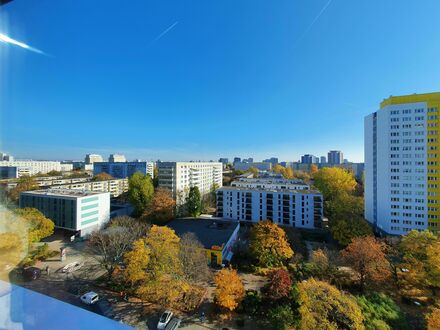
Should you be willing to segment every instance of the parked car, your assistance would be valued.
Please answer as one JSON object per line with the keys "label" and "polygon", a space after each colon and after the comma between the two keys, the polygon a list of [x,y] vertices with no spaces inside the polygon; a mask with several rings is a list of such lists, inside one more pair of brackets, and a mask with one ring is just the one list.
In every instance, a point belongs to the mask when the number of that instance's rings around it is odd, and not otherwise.
{"label": "parked car", "polygon": [[170,321],[173,315],[173,312],[166,310],[161,316],[158,323],[157,328],[159,330],[164,330],[167,325]]}
{"label": "parked car", "polygon": [[86,304],[91,305],[95,304],[99,299],[99,295],[96,293],[92,291],[90,292],[88,292],[80,297],[81,301]]}
{"label": "parked car", "polygon": [[29,281],[38,279],[41,275],[41,269],[40,269],[36,267],[27,267],[29,268],[26,268],[22,271],[22,275],[24,279]]}
{"label": "parked car", "polygon": [[94,306],[94,310],[96,313],[109,318],[114,318],[115,315],[113,310],[112,305],[108,299],[99,299]]}
{"label": "parked car", "polygon": [[70,273],[79,269],[83,266],[83,264],[79,262],[73,262],[66,265],[62,268],[62,272],[65,273]]}
{"label": "parked car", "polygon": [[181,319],[175,317],[171,319],[171,320],[166,326],[164,330],[173,330],[177,329],[180,325],[181,321]]}

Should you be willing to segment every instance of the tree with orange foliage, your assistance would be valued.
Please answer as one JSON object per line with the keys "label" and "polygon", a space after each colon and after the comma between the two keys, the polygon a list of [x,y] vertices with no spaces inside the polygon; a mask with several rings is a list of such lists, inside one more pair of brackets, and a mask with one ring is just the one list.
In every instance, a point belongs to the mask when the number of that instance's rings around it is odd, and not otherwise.
{"label": "tree with orange foliage", "polygon": [[283,265],[285,261],[293,257],[294,253],[290,246],[285,232],[282,228],[268,220],[266,220],[258,223],[252,227],[250,235],[250,244],[249,248],[252,255],[257,259],[260,266],[267,267],[279,266]]}
{"label": "tree with orange foliage", "polygon": [[440,329],[440,309],[438,308],[433,308],[430,313],[426,316],[427,325],[427,329],[430,330],[436,330]]}
{"label": "tree with orange foliage", "polygon": [[113,180],[114,178],[109,174],[105,172],[100,172],[102,173],[99,173],[92,178],[92,181],[104,181]]}
{"label": "tree with orange foliage", "polygon": [[360,237],[354,238],[350,244],[341,252],[342,257],[359,276],[359,282],[361,291],[364,291],[365,285],[368,282],[382,282],[388,279],[391,275],[390,267],[385,255],[385,244],[375,239],[374,237],[369,236],[367,237]]}
{"label": "tree with orange foliage", "polygon": [[242,282],[236,270],[229,268],[225,268],[218,272],[214,279],[216,286],[214,293],[214,299],[217,305],[230,311],[233,311],[239,304],[243,299],[245,295],[245,290]]}
{"label": "tree with orange foliage", "polygon": [[143,217],[148,219],[154,223],[163,224],[173,219],[175,211],[175,202],[171,195],[169,191],[164,189],[157,189],[154,193],[152,200],[148,205],[144,214]]}

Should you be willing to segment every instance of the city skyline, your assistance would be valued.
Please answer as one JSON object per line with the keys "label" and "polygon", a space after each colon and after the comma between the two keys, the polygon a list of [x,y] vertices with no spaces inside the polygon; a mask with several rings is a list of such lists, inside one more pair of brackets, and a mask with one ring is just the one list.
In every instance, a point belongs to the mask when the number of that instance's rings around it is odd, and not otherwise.
{"label": "city skyline", "polygon": [[[363,117],[379,108],[379,103],[390,95],[401,95],[436,91],[440,68],[433,65],[440,54],[440,45],[429,41],[440,38],[440,24],[434,15],[440,8],[437,1],[428,1],[422,6],[406,1],[396,4],[371,1],[367,4],[319,0],[306,4],[284,1],[271,5],[261,1],[227,2],[206,4],[202,1],[188,3],[171,1],[152,4],[138,1],[125,6],[108,4],[101,15],[103,8],[80,1],[73,3],[50,3],[51,11],[44,5],[29,6],[23,2],[12,2],[1,11],[2,21],[14,23],[0,26],[0,33],[43,51],[47,56],[2,42],[0,48],[1,66],[15,70],[2,69],[3,84],[0,149],[22,158],[45,159],[82,159],[85,153],[123,153],[129,158],[172,160],[206,160],[238,156],[259,159],[276,156],[281,160],[293,161],[308,153],[320,156],[335,148],[343,151],[347,158],[356,162],[363,162]],[[58,13],[69,12],[64,18]]]}

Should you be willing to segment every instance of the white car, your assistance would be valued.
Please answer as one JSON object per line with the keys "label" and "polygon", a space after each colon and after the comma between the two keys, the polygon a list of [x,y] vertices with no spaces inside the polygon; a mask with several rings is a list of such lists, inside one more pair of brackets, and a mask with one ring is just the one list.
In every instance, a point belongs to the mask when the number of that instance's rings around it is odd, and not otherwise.
{"label": "white car", "polygon": [[90,292],[88,292],[81,296],[80,298],[82,302],[88,305],[91,305],[95,303],[99,300],[99,295],[96,293],[92,291]]}
{"label": "white car", "polygon": [[63,267],[62,270],[63,273],[70,273],[79,269],[83,266],[83,264],[78,262],[72,262]]}
{"label": "white car", "polygon": [[173,312],[166,310],[161,316],[158,323],[157,328],[159,330],[163,330],[170,321],[173,315]]}

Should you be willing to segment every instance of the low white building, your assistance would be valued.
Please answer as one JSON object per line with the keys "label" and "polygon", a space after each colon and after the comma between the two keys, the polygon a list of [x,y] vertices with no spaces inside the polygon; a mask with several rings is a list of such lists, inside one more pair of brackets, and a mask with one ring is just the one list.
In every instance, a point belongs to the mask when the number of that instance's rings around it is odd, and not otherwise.
{"label": "low white building", "polygon": [[196,186],[198,187],[202,196],[203,196],[211,192],[214,186],[218,188],[222,186],[223,178],[223,164],[219,162],[160,162],[157,164],[158,168],[158,173],[159,187],[167,189],[171,191],[173,197],[176,201],[176,205],[181,205],[184,203],[190,188]]}
{"label": "low white building", "polygon": [[24,192],[20,193],[20,200],[19,204],[21,208],[27,207],[39,209],[47,218],[52,220],[57,228],[65,229],[73,232],[77,235],[83,237],[103,227],[110,219],[110,193],[91,192],[74,190],[52,189],[45,190],[40,190]]}

